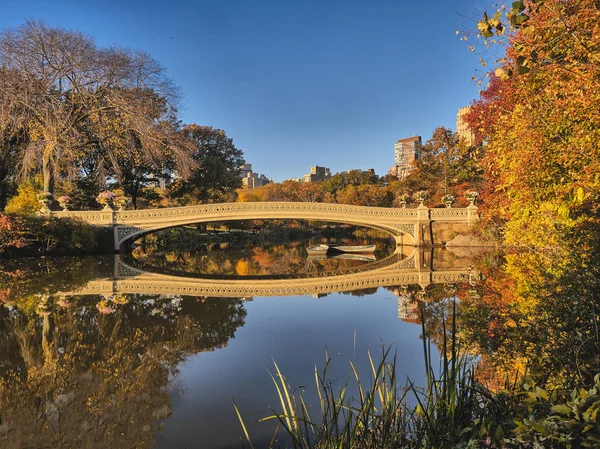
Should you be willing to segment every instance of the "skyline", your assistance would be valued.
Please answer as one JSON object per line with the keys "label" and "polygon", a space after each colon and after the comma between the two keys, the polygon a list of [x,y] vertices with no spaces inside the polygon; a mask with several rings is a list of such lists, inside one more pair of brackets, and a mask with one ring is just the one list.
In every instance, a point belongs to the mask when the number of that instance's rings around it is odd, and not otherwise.
{"label": "skyline", "polygon": [[124,5],[111,1],[96,3],[61,1],[55,3],[3,1],[0,29],[19,26],[29,18],[87,33],[94,37],[100,46],[118,45],[146,51],[163,65],[183,94],[180,116],[184,122],[211,126],[225,130],[255,170],[277,181],[302,176],[313,165],[329,167],[334,172],[372,168],[382,176],[394,162],[394,145],[398,139],[420,134],[426,142],[437,125],[455,129],[456,113],[478,96],[478,87],[471,79],[479,60],[456,35],[456,29],[475,28],[464,17],[477,18],[482,14],[476,2],[463,0],[453,3],[433,0],[416,4],[404,5],[386,1],[363,5],[358,2],[328,2],[325,6],[313,1],[278,4],[258,0],[251,5],[238,1],[204,2],[177,1],[165,6],[159,2],[130,2]]}

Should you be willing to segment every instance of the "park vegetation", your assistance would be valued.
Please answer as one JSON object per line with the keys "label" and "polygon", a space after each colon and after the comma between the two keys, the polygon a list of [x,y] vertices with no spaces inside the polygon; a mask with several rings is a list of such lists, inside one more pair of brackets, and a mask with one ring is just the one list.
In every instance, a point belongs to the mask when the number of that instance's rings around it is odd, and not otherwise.
{"label": "park vegetation", "polygon": [[179,93],[161,65],[145,52],[126,48],[100,48],[91,37],[76,31],[50,27],[41,22],[31,20],[17,28],[4,30],[0,34],[0,204],[3,209],[8,199],[22,183],[35,181],[40,192],[57,197],[67,195],[73,199],[71,207],[86,209],[91,205],[81,197],[95,198],[100,191],[107,188],[120,189],[130,198],[133,207],[151,205],[157,195],[151,191],[162,180],[177,179],[173,195],[178,198],[185,192],[191,192],[186,198],[186,202],[205,201],[218,196],[212,189],[223,191],[240,185],[239,170],[244,161],[241,153],[223,131],[207,126],[182,124],[178,117]]}
{"label": "park vegetation", "polygon": [[57,247],[87,252],[94,250],[69,234],[56,237],[52,244],[37,236],[37,229],[52,230],[51,219],[34,218],[41,208],[83,210],[99,209],[99,200],[120,201],[119,207],[146,208],[189,205],[210,202],[253,201],[311,201],[386,207],[416,205],[415,192],[422,192],[430,205],[439,206],[450,197],[457,206],[468,204],[462,193],[476,188],[482,181],[477,148],[466,146],[450,129],[438,128],[424,146],[413,172],[405,181],[360,170],[338,173],[327,181],[314,183],[276,182],[256,189],[241,189],[240,169],[245,162],[242,153],[224,131],[208,126],[182,123],[179,119],[180,94],[161,65],[145,52],[128,48],[100,47],[92,37],[76,31],[50,26],[30,19],[20,27],[4,29],[0,34],[0,206],[9,216],[5,220],[19,224],[5,229],[4,255],[18,254],[21,248],[35,246],[42,252],[51,252]]}

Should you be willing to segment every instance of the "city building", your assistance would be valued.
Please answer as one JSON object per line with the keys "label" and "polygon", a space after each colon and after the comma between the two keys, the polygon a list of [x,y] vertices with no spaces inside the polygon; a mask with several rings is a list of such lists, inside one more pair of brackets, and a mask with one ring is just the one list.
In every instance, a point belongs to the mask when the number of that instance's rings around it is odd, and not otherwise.
{"label": "city building", "polygon": [[408,286],[405,285],[393,290],[393,294],[397,296],[398,300],[397,302],[398,306],[398,318],[405,322],[414,323],[419,323],[420,317],[419,302],[415,299],[413,294],[408,290]]}
{"label": "city building", "polygon": [[248,174],[248,173],[252,173],[252,164],[244,164],[240,169],[240,175],[242,178],[246,178]]}
{"label": "city building", "polygon": [[323,181],[327,179],[331,178],[331,173],[329,168],[317,166],[312,166],[309,174],[304,175],[303,182],[314,182]]}
{"label": "city building", "polygon": [[254,188],[264,186],[272,181],[263,174],[259,174],[252,171],[252,164],[246,164],[240,168],[240,175],[242,178],[242,183],[244,187],[249,188]]}
{"label": "city building", "polygon": [[464,116],[470,112],[471,106],[460,108],[457,114],[456,123],[456,131],[460,139],[465,141],[468,146],[472,146],[474,143],[474,134],[472,130],[469,126],[464,119]]}
{"label": "city building", "polygon": [[414,161],[418,159],[419,155],[419,150],[422,141],[420,136],[414,136],[412,137],[398,140],[394,147],[394,165],[389,169],[389,174],[398,178],[398,179],[402,179],[406,178],[412,169]]}

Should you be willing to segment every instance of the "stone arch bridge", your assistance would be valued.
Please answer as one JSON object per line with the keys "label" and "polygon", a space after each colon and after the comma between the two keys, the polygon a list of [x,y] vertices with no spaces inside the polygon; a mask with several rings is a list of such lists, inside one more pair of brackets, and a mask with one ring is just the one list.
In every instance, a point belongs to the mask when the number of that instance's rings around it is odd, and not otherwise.
{"label": "stone arch bridge", "polygon": [[297,202],[241,202],[152,209],[115,211],[108,207],[100,211],[56,211],[50,212],[53,216],[76,218],[93,225],[114,228],[114,249],[118,250],[126,242],[144,234],[168,228],[192,224],[225,221],[269,219],[291,219],[345,223],[363,226],[388,232],[395,237],[397,244],[420,246],[433,243],[432,224],[436,222],[473,224],[478,218],[477,207],[472,204],[465,208],[439,208],[431,209],[422,205],[416,208],[387,208],[325,203]]}

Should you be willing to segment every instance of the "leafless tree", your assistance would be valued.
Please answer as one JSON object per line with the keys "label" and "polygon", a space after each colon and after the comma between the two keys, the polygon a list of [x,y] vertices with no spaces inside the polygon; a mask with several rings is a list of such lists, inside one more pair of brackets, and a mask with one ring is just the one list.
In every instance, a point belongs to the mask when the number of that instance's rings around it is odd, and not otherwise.
{"label": "leafless tree", "polygon": [[179,133],[176,111],[178,92],[160,64],[144,52],[122,48],[99,48],[93,38],[77,31],[49,27],[42,22],[30,20],[16,29],[7,29],[0,33],[0,137],[21,135],[21,150],[17,166],[20,177],[26,176],[33,171],[43,173],[44,192],[52,193],[54,180],[64,173],[72,174],[78,170],[78,162],[91,155],[98,159],[98,168],[110,167],[118,174],[120,157],[135,158],[159,169],[168,160],[172,161],[180,174],[184,176],[195,166],[190,154],[194,146]]}

